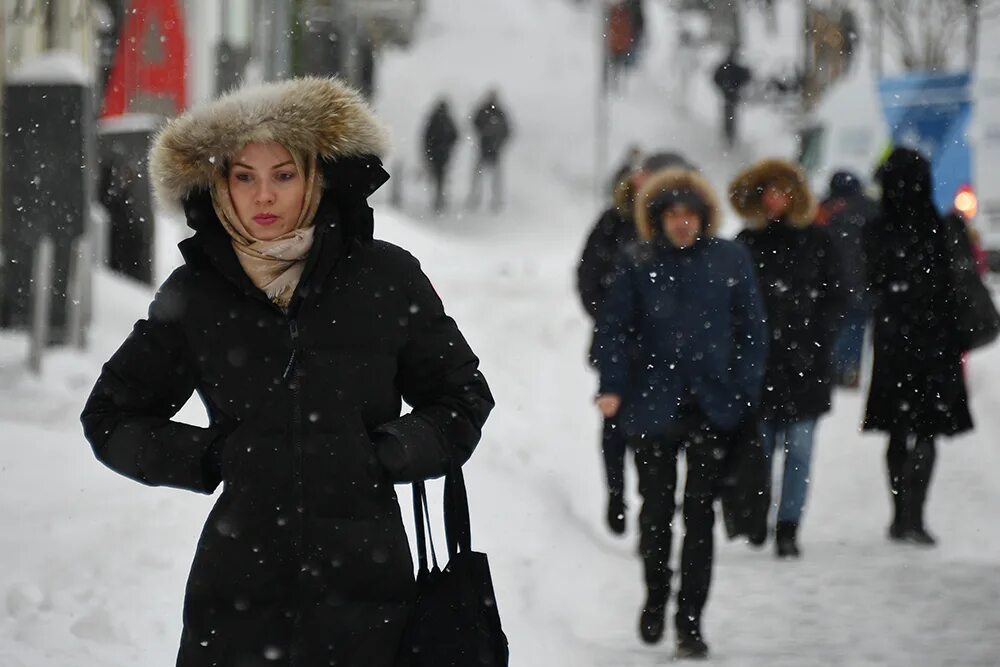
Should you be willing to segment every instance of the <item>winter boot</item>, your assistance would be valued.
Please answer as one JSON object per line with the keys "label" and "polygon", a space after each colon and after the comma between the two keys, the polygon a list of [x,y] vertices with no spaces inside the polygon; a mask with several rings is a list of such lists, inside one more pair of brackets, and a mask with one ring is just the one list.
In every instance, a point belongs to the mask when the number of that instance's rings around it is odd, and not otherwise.
{"label": "winter boot", "polygon": [[775,539],[776,553],[778,558],[797,558],[802,555],[797,544],[797,532],[798,524],[794,522],[779,521],[776,526]]}
{"label": "winter boot", "polygon": [[928,533],[924,525],[924,509],[931,479],[936,456],[934,441],[930,438],[917,438],[908,466],[908,471],[905,482],[907,489],[905,499],[908,519],[903,539],[910,543],[922,546],[935,546],[937,542],[933,536]]}
{"label": "winter boot", "polygon": [[708,647],[703,638],[700,631],[700,615],[682,613],[679,609],[676,619],[677,632],[676,659],[708,659]]}
{"label": "winter boot", "polygon": [[888,529],[888,536],[891,541],[900,542],[904,541],[907,530],[907,525],[906,512],[904,508],[904,499],[901,492],[897,491],[892,494],[894,510],[893,520]]}
{"label": "winter boot", "polygon": [[626,520],[625,513],[626,507],[624,501],[623,494],[617,493],[609,494],[607,513],[607,524],[611,532],[616,535],[623,535],[626,529]]}
{"label": "winter boot", "polygon": [[915,488],[911,488],[908,498],[910,504],[909,513],[909,521],[903,526],[901,539],[908,543],[928,547],[936,546],[937,541],[925,528],[923,516],[924,503],[926,498],[926,488],[920,488],[919,482]]}
{"label": "winter boot", "polygon": [[669,595],[668,591],[664,589],[649,590],[646,602],[640,616],[639,631],[641,639],[648,644],[656,644],[662,639],[665,627],[666,606]]}

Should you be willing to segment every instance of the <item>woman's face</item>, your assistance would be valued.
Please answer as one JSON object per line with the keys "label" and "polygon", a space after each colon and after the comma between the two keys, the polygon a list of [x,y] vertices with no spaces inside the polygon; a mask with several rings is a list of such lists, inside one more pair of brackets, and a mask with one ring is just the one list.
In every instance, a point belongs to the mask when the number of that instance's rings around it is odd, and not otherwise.
{"label": "woman's face", "polygon": [[257,240],[273,240],[293,230],[297,223],[302,209],[305,191],[305,176],[300,173],[289,151],[278,142],[248,143],[231,162],[228,175],[228,185],[235,210],[246,231]]}
{"label": "woman's face", "polygon": [[768,218],[773,219],[781,218],[788,210],[791,204],[791,196],[787,189],[775,184],[770,184],[765,187],[761,197],[762,206]]}
{"label": "woman's face", "polygon": [[701,225],[700,218],[697,212],[682,204],[677,204],[666,209],[663,214],[662,225],[664,233],[674,247],[683,249],[692,246],[699,237]]}

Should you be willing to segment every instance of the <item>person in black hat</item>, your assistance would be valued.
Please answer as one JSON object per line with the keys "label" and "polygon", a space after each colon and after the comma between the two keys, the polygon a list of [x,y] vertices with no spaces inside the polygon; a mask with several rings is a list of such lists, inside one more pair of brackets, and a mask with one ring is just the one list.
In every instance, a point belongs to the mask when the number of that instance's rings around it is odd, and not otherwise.
{"label": "person in black hat", "polygon": [[688,465],[683,504],[685,535],[680,561],[681,581],[675,618],[678,657],[705,658],[709,651],[701,632],[701,618],[710,587],[713,558],[714,501],[726,470],[733,434],[760,398],[766,351],[765,317],[749,252],[736,242],[715,238],[720,208],[709,184],[693,170],[665,169],[650,177],[637,196],[635,211],[637,241],[627,245],[619,255],[615,276],[600,312],[594,348],[601,380],[596,403],[605,419],[614,419],[633,447],[643,505],[640,514],[640,550],[643,560],[647,595],[638,627],[643,642],[658,643],[663,637],[672,576],[669,566],[676,501],[678,454],[683,451]]}

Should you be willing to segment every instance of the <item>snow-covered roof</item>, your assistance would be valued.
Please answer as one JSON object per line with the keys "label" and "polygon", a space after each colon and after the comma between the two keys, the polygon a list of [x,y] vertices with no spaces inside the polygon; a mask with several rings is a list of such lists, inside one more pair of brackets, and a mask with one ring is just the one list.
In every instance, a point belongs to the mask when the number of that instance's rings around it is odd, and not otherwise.
{"label": "snow-covered roof", "polygon": [[164,119],[161,115],[146,113],[129,113],[102,118],[98,124],[98,134],[121,134],[141,132],[153,132],[163,123]]}
{"label": "snow-covered roof", "polygon": [[46,52],[38,57],[24,62],[13,69],[7,76],[7,83],[13,85],[56,85],[60,84],[86,86],[91,84],[94,78],[93,74],[77,55],[69,51],[61,50],[55,50]]}

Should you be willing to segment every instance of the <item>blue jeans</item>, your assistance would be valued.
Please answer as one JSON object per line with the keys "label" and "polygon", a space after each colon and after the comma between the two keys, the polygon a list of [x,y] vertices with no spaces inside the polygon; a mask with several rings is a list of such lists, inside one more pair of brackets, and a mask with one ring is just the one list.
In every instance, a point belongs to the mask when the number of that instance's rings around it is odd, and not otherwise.
{"label": "blue jeans", "polygon": [[818,421],[814,418],[799,421],[791,424],[777,424],[772,421],[764,421],[761,425],[761,440],[765,454],[773,464],[775,447],[778,442],[783,443],[784,461],[780,501],[777,520],[781,522],[799,523],[806,503],[815,430]]}
{"label": "blue jeans", "polygon": [[832,352],[833,370],[833,379],[836,384],[844,386],[855,386],[860,375],[863,344],[867,325],[868,313],[863,309],[851,308],[845,314],[835,340]]}

